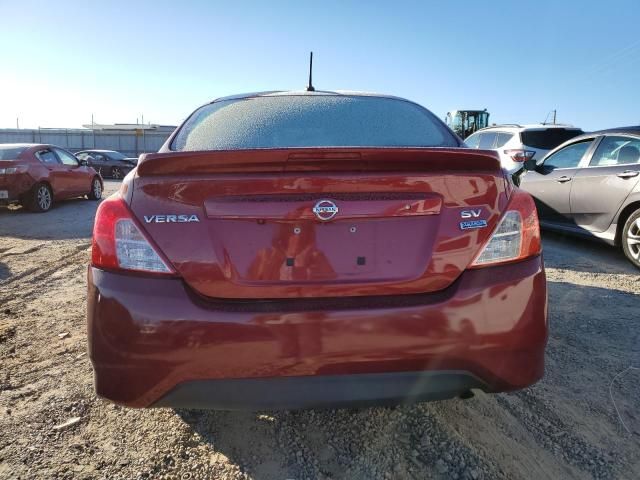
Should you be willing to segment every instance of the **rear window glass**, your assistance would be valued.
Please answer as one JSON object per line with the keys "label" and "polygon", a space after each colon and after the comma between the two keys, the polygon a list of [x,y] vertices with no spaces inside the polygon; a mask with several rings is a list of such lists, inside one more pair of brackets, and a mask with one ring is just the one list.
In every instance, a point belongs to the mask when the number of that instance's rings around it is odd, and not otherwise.
{"label": "rear window glass", "polygon": [[513,136],[513,134],[507,133],[498,133],[497,136],[496,148],[499,148],[505,145]]}
{"label": "rear window glass", "polygon": [[53,152],[49,150],[44,150],[46,151],[41,151],[36,153],[37,158],[42,162],[46,164],[59,164],[59,162],[57,158]]}
{"label": "rear window glass", "polygon": [[466,145],[470,148],[478,148],[479,143],[480,139],[479,134],[473,134],[465,139],[464,141]]}
{"label": "rear window glass", "polygon": [[28,147],[8,147],[0,145],[0,160],[14,160]]}
{"label": "rear window glass", "polygon": [[496,138],[496,133],[482,133],[481,135],[480,133],[479,148],[482,149],[492,149]]}
{"label": "rear window glass", "polygon": [[224,150],[266,148],[326,147],[434,147],[459,146],[458,142],[448,129],[430,111],[410,102],[390,98],[333,95],[302,95],[298,96],[279,96],[224,100],[200,107],[182,126],[172,144],[173,150]]}
{"label": "rear window glass", "polygon": [[583,130],[575,129],[551,128],[544,130],[525,130],[520,133],[521,141],[523,145],[538,149],[550,150],[567,141],[583,133]]}

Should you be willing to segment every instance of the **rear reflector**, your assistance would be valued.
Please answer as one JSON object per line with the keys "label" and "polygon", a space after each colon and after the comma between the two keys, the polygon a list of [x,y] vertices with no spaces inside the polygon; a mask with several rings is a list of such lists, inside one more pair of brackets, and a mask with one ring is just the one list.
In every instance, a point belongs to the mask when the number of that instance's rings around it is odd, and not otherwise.
{"label": "rear reflector", "polygon": [[111,270],[123,270],[161,274],[174,274],[175,272],[158,252],[151,241],[146,237],[125,203],[119,196],[109,198],[102,202],[97,211],[94,226],[92,248],[92,265],[96,267]]}
{"label": "rear reflector", "polygon": [[506,211],[500,221],[497,227],[476,258],[472,263],[471,267],[480,267],[518,261],[540,254],[541,250],[541,240],[537,213],[535,205],[530,195],[520,189],[514,189]]}

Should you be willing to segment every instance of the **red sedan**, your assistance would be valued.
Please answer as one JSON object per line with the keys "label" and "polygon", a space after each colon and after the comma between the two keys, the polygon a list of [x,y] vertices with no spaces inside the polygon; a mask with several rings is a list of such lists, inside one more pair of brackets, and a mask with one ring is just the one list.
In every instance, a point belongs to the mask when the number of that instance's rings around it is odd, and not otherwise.
{"label": "red sedan", "polygon": [[85,162],[81,162],[71,153],[59,147],[45,144],[0,144],[0,204],[19,203],[33,212],[45,212],[51,208],[54,201],[86,195],[90,200],[99,200],[102,196],[103,183],[99,174]]}
{"label": "red sedan", "polygon": [[296,408],[407,402],[468,396],[471,389],[498,392],[523,388],[542,378],[547,334],[547,292],[536,209],[530,195],[514,187],[494,151],[469,150],[435,115],[413,102],[390,96],[336,92],[304,91],[243,95],[219,99],[198,109],[182,124],[157,154],[142,155],[136,173],[126,178],[120,192],[100,204],[94,225],[92,259],[88,274],[88,344],[98,395],[120,404],[135,407],[160,406],[231,409]]}

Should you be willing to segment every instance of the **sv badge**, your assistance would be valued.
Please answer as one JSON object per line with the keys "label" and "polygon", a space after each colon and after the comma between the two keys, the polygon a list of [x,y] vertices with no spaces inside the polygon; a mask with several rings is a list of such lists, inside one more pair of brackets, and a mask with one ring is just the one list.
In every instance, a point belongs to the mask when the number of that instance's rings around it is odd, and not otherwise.
{"label": "sv badge", "polygon": [[473,209],[469,210],[462,210],[461,213],[461,218],[479,218],[481,214],[482,210],[480,209]]}
{"label": "sv badge", "polygon": [[461,230],[483,228],[487,227],[487,221],[483,219],[479,219],[483,209],[471,209],[469,210],[462,210],[460,213],[462,219],[468,219],[459,224]]}

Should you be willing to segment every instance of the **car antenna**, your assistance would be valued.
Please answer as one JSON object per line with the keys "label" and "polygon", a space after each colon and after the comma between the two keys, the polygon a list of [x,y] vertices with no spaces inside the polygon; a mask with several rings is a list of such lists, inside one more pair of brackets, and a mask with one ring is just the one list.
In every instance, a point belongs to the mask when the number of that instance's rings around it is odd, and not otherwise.
{"label": "car antenna", "polygon": [[312,84],[312,75],[313,57],[313,53],[311,50],[310,55],[309,74],[309,78],[308,85],[306,89],[306,91],[310,91],[311,92],[315,91],[315,89]]}

